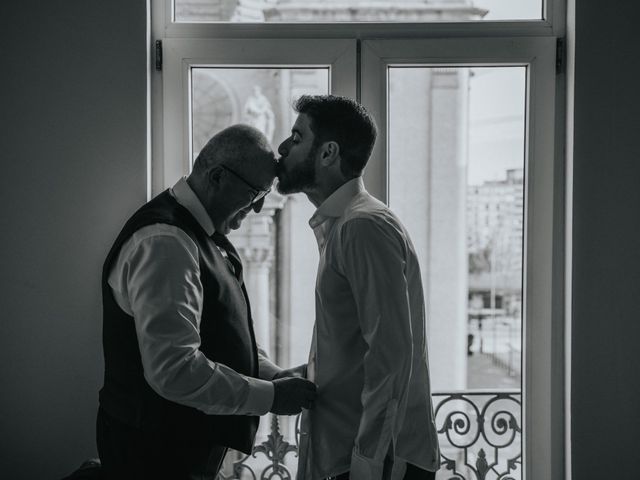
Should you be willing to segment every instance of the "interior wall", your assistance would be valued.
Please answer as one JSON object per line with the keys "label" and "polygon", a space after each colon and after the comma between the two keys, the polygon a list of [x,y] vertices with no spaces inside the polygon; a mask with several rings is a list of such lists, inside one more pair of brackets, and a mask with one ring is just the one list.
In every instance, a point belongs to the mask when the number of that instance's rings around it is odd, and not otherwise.
{"label": "interior wall", "polygon": [[146,1],[142,0],[83,0],[49,1],[13,0],[2,4],[0,97],[1,218],[0,337],[0,477],[14,480],[64,477],[86,459],[95,456],[95,418],[98,390],[102,381],[100,272],[102,260],[125,218],[146,199]]}
{"label": "interior wall", "polygon": [[[145,0],[69,0],[61,3],[23,0],[3,3],[0,91],[0,154],[2,170],[1,205],[0,352],[0,476],[13,479],[61,478],[86,458],[95,456],[94,418],[102,371],[100,340],[100,269],[105,253],[125,218],[145,200],[145,101],[146,97]],[[594,0],[576,1],[573,234],[572,421],[573,479],[636,478],[638,467],[633,460],[640,424],[637,406],[640,393],[637,352],[640,335],[640,248],[640,100],[635,61],[640,42],[635,27],[640,16],[635,2],[627,0],[610,4]]]}
{"label": "interior wall", "polygon": [[640,18],[640,7],[636,1],[626,0],[609,3],[596,0],[575,0],[575,43],[573,228],[573,250],[572,401],[571,410],[573,479],[580,480],[615,478],[640,478],[640,467],[635,460],[640,432],[640,361],[638,357],[640,337],[640,145],[640,93],[637,62],[640,39],[637,24]]}

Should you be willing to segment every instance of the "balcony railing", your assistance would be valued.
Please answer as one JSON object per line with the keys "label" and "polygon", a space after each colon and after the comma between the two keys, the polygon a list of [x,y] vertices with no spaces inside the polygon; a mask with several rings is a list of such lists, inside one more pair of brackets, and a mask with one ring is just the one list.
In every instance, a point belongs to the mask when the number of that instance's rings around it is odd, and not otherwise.
{"label": "balcony railing", "polygon": [[519,390],[507,390],[498,392],[480,391],[434,394],[436,423],[441,451],[441,467],[436,479],[457,480],[518,480],[522,478],[522,449],[521,394]]}
{"label": "balcony railing", "polygon": [[[436,480],[520,480],[522,476],[522,449],[521,394],[519,390],[476,391],[449,393],[434,393],[433,398],[441,455],[441,465]],[[296,474],[299,430],[299,416],[288,426],[290,442],[282,435],[280,422],[276,416],[271,416],[271,429],[265,440],[255,446],[251,455],[239,455],[227,461],[225,467],[219,476],[218,480],[271,479],[293,480]],[[285,427],[291,422],[284,420]]]}

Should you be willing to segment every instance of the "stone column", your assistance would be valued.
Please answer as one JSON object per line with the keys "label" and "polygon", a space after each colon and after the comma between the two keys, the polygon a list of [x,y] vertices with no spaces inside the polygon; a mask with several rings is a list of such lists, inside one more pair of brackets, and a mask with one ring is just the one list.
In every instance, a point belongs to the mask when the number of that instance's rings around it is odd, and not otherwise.
{"label": "stone column", "polygon": [[[275,287],[270,284],[270,275],[273,267],[275,255],[275,234],[273,226],[273,218],[277,210],[281,209],[286,201],[285,197],[273,192],[267,196],[262,210],[258,213],[252,213],[245,219],[241,228],[231,233],[229,237],[241,256],[243,264],[243,275],[245,284],[250,301],[256,339],[259,346],[267,352],[271,359],[275,361],[275,352],[273,348],[277,331],[271,310],[271,289]],[[269,433],[269,421],[262,420],[258,433],[257,443],[264,441]]]}
{"label": "stone column", "polygon": [[281,209],[286,201],[285,197],[273,192],[266,197],[263,209],[258,213],[250,213],[244,221],[240,229],[231,233],[229,237],[241,256],[243,263],[245,285],[250,299],[256,339],[260,346],[271,356],[275,353],[272,349],[272,338],[275,334],[275,325],[272,325],[270,276],[275,256],[275,234],[273,226],[273,218],[277,210]]}
{"label": "stone column", "polygon": [[273,245],[270,241],[270,230],[272,219],[270,215],[261,213],[256,215],[250,215],[245,221],[243,236],[233,240],[243,260],[245,285],[251,302],[251,308],[257,342],[267,353],[271,354],[270,349],[269,273],[273,263],[274,255]]}
{"label": "stone column", "polygon": [[430,90],[431,97],[430,126],[430,178],[428,190],[430,206],[429,267],[427,273],[428,322],[429,354],[432,359],[432,390],[454,390],[466,388],[467,300],[466,202],[466,178],[468,123],[468,70],[464,68],[433,68]]}
{"label": "stone column", "polygon": [[392,69],[389,78],[389,204],[410,231],[420,263],[427,306],[427,334],[431,374],[431,385],[433,390],[455,391],[466,387],[466,246],[465,220],[467,107],[467,69],[450,68],[416,67],[403,69]]}

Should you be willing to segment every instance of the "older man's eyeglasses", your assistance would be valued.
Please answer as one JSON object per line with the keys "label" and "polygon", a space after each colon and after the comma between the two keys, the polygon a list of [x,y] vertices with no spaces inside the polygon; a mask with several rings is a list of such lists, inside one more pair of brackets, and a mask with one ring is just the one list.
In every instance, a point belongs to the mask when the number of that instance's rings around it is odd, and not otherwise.
{"label": "older man's eyeglasses", "polygon": [[256,187],[248,181],[241,175],[231,168],[224,164],[219,166],[233,175],[239,179],[248,186],[255,192],[252,200],[250,205],[253,205],[261,201],[271,190],[270,188],[265,190],[260,188]]}

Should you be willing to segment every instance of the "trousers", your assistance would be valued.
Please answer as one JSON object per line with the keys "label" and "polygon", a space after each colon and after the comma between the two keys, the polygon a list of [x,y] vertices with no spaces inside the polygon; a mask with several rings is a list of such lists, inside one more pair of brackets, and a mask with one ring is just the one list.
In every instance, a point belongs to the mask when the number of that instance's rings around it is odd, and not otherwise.
{"label": "trousers", "polygon": [[214,480],[222,464],[228,448],[200,439],[188,438],[184,435],[179,438],[167,433],[145,431],[122,423],[100,408],[98,412],[96,430],[98,453],[101,461],[103,478],[107,480]]}
{"label": "trousers", "polygon": [[[435,472],[426,471],[415,466],[407,463],[407,468],[403,480],[435,480]],[[346,472],[335,477],[331,480],[350,480],[349,473],[350,472]]]}

